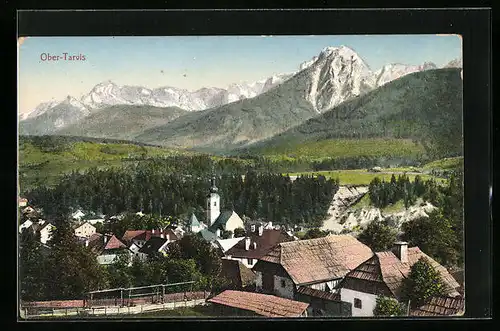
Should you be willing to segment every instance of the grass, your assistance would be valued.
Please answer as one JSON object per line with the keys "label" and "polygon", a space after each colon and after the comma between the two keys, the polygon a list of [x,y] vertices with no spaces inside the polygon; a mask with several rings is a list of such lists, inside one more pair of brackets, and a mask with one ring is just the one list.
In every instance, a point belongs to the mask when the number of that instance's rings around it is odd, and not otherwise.
{"label": "grass", "polygon": [[[392,174],[388,173],[374,173],[368,172],[363,169],[359,169],[355,170],[345,170],[325,171],[313,172],[291,173],[287,175],[293,176],[310,175],[315,176],[322,175],[328,178],[338,178],[340,185],[368,185],[373,179],[377,177],[381,179],[381,180],[390,181]],[[435,179],[439,181],[443,180],[430,175],[419,175],[424,180]],[[412,182],[416,176],[411,174],[407,176]]]}
{"label": "grass", "polygon": [[454,169],[459,167],[464,164],[463,163],[463,157],[455,157],[451,158],[447,158],[434,161],[431,162],[424,165],[423,168],[428,170],[435,169],[441,169],[445,170],[450,169]]}
{"label": "grass", "polygon": [[184,154],[191,154],[193,153],[159,147],[141,146],[132,144],[116,143],[72,142],[66,144],[56,151],[46,151],[34,145],[28,141],[21,141],[19,148],[19,173],[21,190],[23,191],[37,185],[43,184],[49,186],[55,184],[60,177],[64,174],[73,171],[85,170],[94,167],[101,168],[118,167],[135,162],[134,158],[146,158],[177,155]]}
{"label": "grass", "polygon": [[404,202],[401,198],[401,200],[399,200],[393,204],[391,204],[383,208],[381,208],[381,212],[384,213],[388,214],[400,212],[405,210]]}
{"label": "grass", "polygon": [[293,144],[285,144],[274,147],[264,148],[260,151],[263,155],[274,158],[311,158],[320,160],[324,158],[357,157],[357,156],[376,157],[382,156],[403,157],[416,157],[423,154],[425,151],[421,145],[407,139],[396,139],[374,138],[372,139],[331,139]]}

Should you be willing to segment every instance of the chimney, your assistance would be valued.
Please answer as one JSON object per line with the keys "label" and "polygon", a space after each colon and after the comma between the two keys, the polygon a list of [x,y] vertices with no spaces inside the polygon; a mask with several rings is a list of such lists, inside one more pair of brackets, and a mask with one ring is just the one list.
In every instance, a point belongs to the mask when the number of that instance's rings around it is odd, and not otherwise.
{"label": "chimney", "polygon": [[171,241],[170,240],[170,236],[168,232],[166,235],[167,242]]}
{"label": "chimney", "polygon": [[401,241],[395,243],[395,255],[399,258],[401,262],[406,263],[408,262],[408,253],[407,255],[408,243],[406,242]]}
{"label": "chimney", "polygon": [[272,222],[270,221],[269,220],[268,225],[269,229],[273,229]]}
{"label": "chimney", "polygon": [[263,225],[259,225],[258,230],[258,235],[261,236],[262,236],[263,232]]}
{"label": "chimney", "polygon": [[255,224],[252,224],[251,227],[251,232],[255,232],[256,228]]}
{"label": "chimney", "polygon": [[164,233],[162,232],[160,232],[160,238],[164,239],[162,238],[164,238]]}
{"label": "chimney", "polygon": [[103,235],[103,240],[105,245],[107,243],[107,239],[106,235]]}
{"label": "chimney", "polygon": [[257,247],[257,243],[255,242],[253,242],[253,249],[255,250]]}
{"label": "chimney", "polygon": [[216,236],[219,237],[220,237],[221,233],[220,229],[217,229],[216,232]]}
{"label": "chimney", "polygon": [[87,238],[85,241],[85,247],[88,247],[89,243],[89,239]]}
{"label": "chimney", "polygon": [[251,238],[247,237],[245,239],[245,250],[246,250],[248,251],[250,247],[250,239]]}

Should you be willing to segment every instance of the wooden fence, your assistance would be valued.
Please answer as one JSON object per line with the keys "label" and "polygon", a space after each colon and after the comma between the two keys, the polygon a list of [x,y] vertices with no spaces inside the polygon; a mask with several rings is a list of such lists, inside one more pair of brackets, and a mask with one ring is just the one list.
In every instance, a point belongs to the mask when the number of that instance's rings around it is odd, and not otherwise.
{"label": "wooden fence", "polygon": [[118,298],[106,299],[80,300],[62,300],[52,301],[22,302],[20,314],[23,319],[34,318],[76,316],[80,317],[89,316],[107,316],[125,314],[136,314],[145,312],[169,309],[173,309],[203,304],[210,295],[210,292],[200,291],[196,292],[171,293],[158,297],[157,296],[137,298],[126,298],[122,299]]}

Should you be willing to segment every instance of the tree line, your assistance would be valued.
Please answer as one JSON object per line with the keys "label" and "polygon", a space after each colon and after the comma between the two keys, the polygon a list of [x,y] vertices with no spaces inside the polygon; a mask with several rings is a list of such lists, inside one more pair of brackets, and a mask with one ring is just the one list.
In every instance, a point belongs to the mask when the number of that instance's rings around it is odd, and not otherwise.
{"label": "tree line", "polygon": [[146,261],[142,261],[133,256],[131,264],[129,253],[123,252],[111,265],[100,265],[97,261],[97,252],[92,251],[77,240],[68,224],[64,222],[58,222],[51,238],[46,246],[41,244],[38,235],[29,230],[23,230],[20,237],[20,296],[23,301],[78,299],[83,299],[89,291],[102,289],[139,286],[194,281],[195,283],[187,288],[178,288],[169,287],[167,291],[202,290],[213,291],[229,286],[229,280],[219,277],[221,269],[221,262],[220,258],[211,244],[194,235],[186,235],[180,240],[169,244],[168,254],[165,256],[159,253],[150,255]]}
{"label": "tree line", "polygon": [[[73,172],[67,175],[54,187],[39,187],[27,192],[26,196],[33,206],[40,207],[48,218],[66,217],[71,211],[79,208],[107,215],[115,215],[122,212],[139,211],[161,217],[166,216],[185,218],[194,212],[201,221],[205,221],[205,210],[206,196],[209,189],[210,169],[198,167],[199,171],[191,173],[166,171],[160,164],[150,163],[123,168],[115,168],[100,170],[94,168],[83,173]],[[338,181],[322,177],[302,176],[293,181],[286,175],[249,171],[243,174],[219,174],[216,181],[221,197],[221,209],[233,210],[241,216],[271,220],[278,224],[318,226],[326,214],[330,203],[339,186]]]}
{"label": "tree line", "polygon": [[[384,251],[390,249],[398,237],[409,242],[410,247],[417,246],[424,252],[443,265],[450,267],[463,267],[464,257],[464,236],[463,171],[458,171],[450,177],[447,185],[438,185],[433,181],[412,183],[412,192],[419,192],[424,201],[428,201],[438,208],[428,213],[428,217],[418,217],[402,224],[400,232],[389,224],[388,219],[372,222],[359,234],[358,239],[376,251]],[[390,188],[395,186],[386,186],[387,192],[391,192]],[[408,185],[405,178],[401,185]],[[371,187],[369,194],[372,194]]]}

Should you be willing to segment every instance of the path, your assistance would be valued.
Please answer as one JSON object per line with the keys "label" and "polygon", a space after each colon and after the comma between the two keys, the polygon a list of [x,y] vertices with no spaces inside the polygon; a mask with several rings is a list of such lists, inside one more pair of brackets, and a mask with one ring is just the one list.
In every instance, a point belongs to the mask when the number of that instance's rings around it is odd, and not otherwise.
{"label": "path", "polygon": [[321,230],[326,231],[331,231],[338,232],[342,231],[343,225],[339,223],[340,218],[345,211],[356,201],[361,197],[369,191],[367,186],[350,187],[344,186],[340,186],[339,189],[335,195],[329,208],[328,213],[329,217],[324,221]]}
{"label": "path", "polygon": [[[56,316],[62,317],[66,316],[91,315],[97,316],[120,315],[127,315],[164,310],[170,310],[183,307],[193,307],[193,306],[205,304],[205,299],[197,299],[195,300],[157,304],[148,304],[129,307],[109,306],[110,307],[78,308],[56,309],[46,313],[35,315],[29,315],[28,318],[39,317],[47,317]],[[20,313],[20,318],[25,318],[26,311],[23,308]]]}

